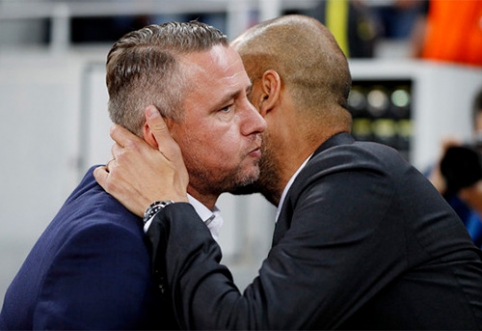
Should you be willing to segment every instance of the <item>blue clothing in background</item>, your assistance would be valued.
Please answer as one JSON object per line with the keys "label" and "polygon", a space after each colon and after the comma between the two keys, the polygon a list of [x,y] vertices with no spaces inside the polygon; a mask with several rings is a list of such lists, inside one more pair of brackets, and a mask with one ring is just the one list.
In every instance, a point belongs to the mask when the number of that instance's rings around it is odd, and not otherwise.
{"label": "blue clothing in background", "polygon": [[472,239],[478,248],[482,248],[482,221],[479,215],[469,207],[456,196],[453,196],[446,199],[452,207],[462,220],[464,223]]}

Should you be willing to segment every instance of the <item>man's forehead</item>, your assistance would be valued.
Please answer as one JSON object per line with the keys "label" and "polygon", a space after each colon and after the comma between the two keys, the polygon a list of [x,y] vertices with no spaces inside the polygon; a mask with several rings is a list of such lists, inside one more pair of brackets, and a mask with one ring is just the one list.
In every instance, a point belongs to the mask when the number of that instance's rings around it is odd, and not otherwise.
{"label": "man's forehead", "polygon": [[209,95],[212,103],[221,104],[235,98],[248,89],[251,84],[240,57],[231,47],[222,46],[212,48],[208,51],[188,54],[183,57],[184,76],[190,86],[187,97],[190,101],[188,103],[194,102]]}
{"label": "man's forehead", "polygon": [[200,52],[191,53],[182,57],[180,61],[184,69],[185,74],[189,75],[191,79],[196,79],[197,76],[207,76],[203,79],[217,79],[224,78],[228,79],[235,76],[246,74],[240,56],[231,47],[219,46],[215,46],[209,50]]}
{"label": "man's forehead", "polygon": [[212,66],[218,65],[223,62],[219,61],[226,58],[226,52],[224,47],[214,46],[206,50],[190,52],[186,54],[180,54],[179,61],[185,69],[194,70],[204,70]]}

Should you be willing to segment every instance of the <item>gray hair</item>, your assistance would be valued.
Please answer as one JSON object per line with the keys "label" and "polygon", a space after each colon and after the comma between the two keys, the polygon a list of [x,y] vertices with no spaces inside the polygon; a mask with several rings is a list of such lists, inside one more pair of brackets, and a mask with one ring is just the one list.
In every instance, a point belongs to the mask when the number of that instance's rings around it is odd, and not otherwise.
{"label": "gray hair", "polygon": [[183,114],[182,103],[184,94],[189,88],[189,83],[186,77],[186,71],[181,68],[180,57],[189,53],[206,51],[217,45],[230,46],[227,37],[219,30],[206,24],[196,21],[189,22],[170,22],[159,25],[149,25],[139,30],[128,33],[119,39],[112,47],[107,57],[106,70],[106,80],[109,96],[109,102],[108,106],[110,117],[113,122],[123,126],[140,137],[145,120],[143,111],[150,104],[154,104],[163,116],[177,120],[181,119]]}

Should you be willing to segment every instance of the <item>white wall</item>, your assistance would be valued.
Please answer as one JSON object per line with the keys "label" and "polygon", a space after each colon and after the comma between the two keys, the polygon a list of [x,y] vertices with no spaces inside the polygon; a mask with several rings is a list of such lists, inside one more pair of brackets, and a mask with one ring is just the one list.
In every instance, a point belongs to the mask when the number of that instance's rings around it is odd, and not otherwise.
{"label": "white wall", "polygon": [[0,148],[2,158],[0,162],[0,246],[0,296],[2,301],[5,289],[36,239],[58,209],[77,180],[78,145],[77,140],[79,129],[78,121],[80,108],[80,76],[83,65],[74,59],[45,57],[37,54],[31,57],[25,53],[0,56]]}

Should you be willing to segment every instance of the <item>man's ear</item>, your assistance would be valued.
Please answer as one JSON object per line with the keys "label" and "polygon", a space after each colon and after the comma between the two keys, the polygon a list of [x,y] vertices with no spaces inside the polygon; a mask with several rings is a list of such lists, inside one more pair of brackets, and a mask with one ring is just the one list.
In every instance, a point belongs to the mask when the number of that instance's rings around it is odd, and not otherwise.
{"label": "man's ear", "polygon": [[281,79],[278,73],[274,70],[267,70],[263,75],[261,79],[261,87],[262,91],[261,100],[259,100],[259,110],[260,114],[264,117],[268,113],[278,104],[280,98],[281,90]]}

